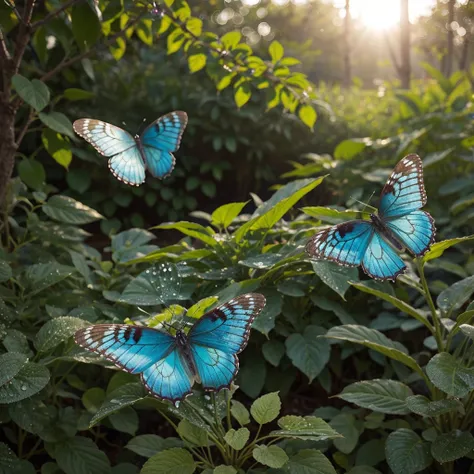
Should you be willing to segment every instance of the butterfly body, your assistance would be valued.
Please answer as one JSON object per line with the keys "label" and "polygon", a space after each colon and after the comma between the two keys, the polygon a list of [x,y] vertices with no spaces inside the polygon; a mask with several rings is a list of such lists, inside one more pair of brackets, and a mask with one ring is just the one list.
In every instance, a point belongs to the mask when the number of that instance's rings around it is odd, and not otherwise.
{"label": "butterfly body", "polygon": [[363,270],[374,279],[383,280],[394,280],[406,270],[406,265],[397,253],[406,249],[416,257],[422,256],[434,241],[435,231],[434,221],[428,212],[420,210],[426,203],[427,199],[424,187],[421,159],[416,155],[408,155],[398,163],[382,191],[378,213],[370,215],[370,221],[356,220],[340,224],[321,231],[312,237],[306,246],[307,253],[312,257],[334,261],[343,266],[356,266],[361,265]]}
{"label": "butterfly body", "polygon": [[102,121],[88,118],[76,120],[73,125],[75,132],[95,147],[98,152],[105,156],[109,157],[109,168],[114,176],[127,184],[138,186],[144,182],[146,169],[155,177],[163,179],[170,175],[175,166],[175,159],[172,153],[179,148],[181,138],[187,123],[187,113],[180,111],[174,111],[158,119],[147,127],[142,134],[133,136],[121,128]]}
{"label": "butterfly body", "polygon": [[265,306],[265,297],[259,294],[244,294],[210,311],[201,317],[186,334],[183,330],[177,330],[175,335],[152,328],[121,324],[100,324],[79,330],[75,335],[76,343],[88,350],[101,355],[122,369],[134,374],[140,374],[141,380],[153,396],[175,402],[183,399],[192,392],[192,387],[195,382],[201,384],[205,390],[216,391],[229,387],[238,371],[239,364],[237,356],[246,346],[250,335],[250,327],[254,319]]}

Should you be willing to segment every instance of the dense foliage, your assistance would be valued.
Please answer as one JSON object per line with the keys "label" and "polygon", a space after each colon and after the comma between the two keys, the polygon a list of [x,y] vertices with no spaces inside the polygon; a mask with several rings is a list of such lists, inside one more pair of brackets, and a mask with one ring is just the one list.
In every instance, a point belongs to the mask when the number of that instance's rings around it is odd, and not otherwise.
{"label": "dense foliage", "polygon": [[[208,7],[167,0],[161,4],[124,2],[47,2],[34,13],[32,41],[12,82],[12,100],[17,103],[16,130],[22,140],[17,156],[15,177],[9,181],[1,215],[0,300],[0,472],[53,474],[216,473],[358,474],[436,472],[447,474],[473,472],[474,375],[473,370],[474,308],[473,113],[471,80],[463,71],[445,77],[433,64],[424,63],[427,79],[413,82],[412,90],[399,91],[394,83],[381,83],[377,91],[309,83],[295,55],[301,42],[297,37],[253,45],[227,25],[212,24]],[[72,336],[79,329],[96,322],[125,322],[160,327],[166,322],[191,322],[218,304],[252,290],[266,295],[267,306],[254,322],[249,346],[240,355],[240,370],[232,390],[206,395],[199,391],[176,406],[150,397],[136,376],[115,370],[114,366],[74,344]],[[305,242],[322,226],[367,215],[367,201],[378,194],[396,161],[412,151],[423,158],[429,210],[437,224],[437,241],[422,259],[406,259],[410,270],[394,284],[372,281],[356,268],[344,268],[329,262],[310,260],[304,252]],[[125,119],[129,131],[173,109],[185,109],[190,117],[173,175],[163,182],[149,178],[143,187],[130,188],[111,177],[103,159],[74,136],[69,117],[92,116],[117,124]],[[1,3],[0,11],[8,48],[22,32],[12,2]],[[165,291],[159,271],[162,262],[175,264],[174,286]],[[63,67],[65,61],[85,53],[84,58]],[[48,75],[60,66],[63,75]],[[270,11],[277,22],[281,11]]]}

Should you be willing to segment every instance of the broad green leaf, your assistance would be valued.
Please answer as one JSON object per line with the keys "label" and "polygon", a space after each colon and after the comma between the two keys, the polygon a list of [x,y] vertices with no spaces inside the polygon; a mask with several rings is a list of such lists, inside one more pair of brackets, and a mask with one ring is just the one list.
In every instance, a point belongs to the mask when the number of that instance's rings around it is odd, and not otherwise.
{"label": "broad green leaf", "polygon": [[250,416],[248,411],[246,407],[240,402],[236,400],[232,400],[231,403],[231,413],[232,415],[237,421],[241,426],[243,426],[249,423],[250,423]]}
{"label": "broad green leaf", "polygon": [[71,101],[84,100],[90,99],[96,96],[93,92],[92,92],[81,89],[75,88],[69,88],[65,90],[64,95],[65,98]]}
{"label": "broad green leaf", "polygon": [[455,201],[450,208],[450,212],[454,215],[456,215],[460,213],[474,204],[474,193],[467,196],[462,197]]}
{"label": "broad green leaf", "polygon": [[44,429],[50,422],[50,414],[46,405],[34,397],[32,398],[28,398],[16,403],[9,405],[8,412],[14,422],[21,428],[30,433],[37,434],[44,430]]}
{"label": "broad green leaf", "polygon": [[474,291],[474,276],[471,276],[455,283],[441,292],[437,298],[437,305],[443,312],[449,312],[461,308],[469,299]]}
{"label": "broad green leaf", "polygon": [[66,180],[70,188],[75,191],[81,194],[88,190],[91,184],[91,180],[90,171],[83,169],[73,169],[68,172],[66,176]]}
{"label": "broad green leaf", "polygon": [[32,295],[36,294],[56,284],[69,277],[74,271],[74,267],[70,267],[53,262],[51,263],[40,263],[31,265],[26,268],[25,277],[28,283],[29,294]]}
{"label": "broad green leaf", "polygon": [[20,371],[24,367],[28,361],[27,355],[13,352],[8,352],[10,353],[0,354],[0,387],[4,385],[9,383]]}
{"label": "broad green leaf", "polygon": [[180,448],[172,448],[160,452],[150,458],[144,465],[139,474],[193,474],[197,467],[191,453],[184,449]]}
{"label": "broad green leaf", "polygon": [[266,299],[266,305],[254,321],[252,325],[252,328],[268,336],[270,332],[275,326],[275,319],[281,312],[283,301],[282,296],[274,289],[265,290],[261,292],[263,293]]}
{"label": "broad green leaf", "polygon": [[443,433],[439,434],[431,446],[431,455],[440,463],[442,463],[454,461],[467,455],[474,449],[474,438],[470,432],[465,432],[458,430],[454,430],[448,433]]}
{"label": "broad green leaf", "polygon": [[[455,334],[461,329],[466,336],[473,338],[474,335],[471,329],[469,329],[471,326],[465,323],[470,323],[474,317],[474,310],[469,310],[464,312],[457,316],[455,324],[451,330],[452,333]],[[464,330],[462,327],[460,326],[464,326]]]}
{"label": "broad green leaf", "polygon": [[4,282],[9,280],[12,276],[12,270],[10,266],[6,261],[0,260],[0,282]]}
{"label": "broad green leaf", "polygon": [[245,259],[238,262],[239,264],[250,268],[259,269],[264,269],[273,267],[277,263],[281,262],[283,256],[279,254],[269,253],[265,254],[261,254],[255,257],[249,257]]}
{"label": "broad green leaf", "polygon": [[413,431],[408,429],[402,428],[391,433],[387,438],[385,450],[387,462],[392,470],[394,474],[413,474],[422,471],[431,465],[432,461],[432,457],[430,453],[429,443],[424,441]]}
{"label": "broad green leaf", "polygon": [[154,33],[152,25],[154,20],[148,19],[144,19],[137,25],[136,30],[137,35],[143,43],[149,46],[153,46],[153,33]]}
{"label": "broad green leaf", "polygon": [[76,436],[71,438],[67,438],[59,442],[54,445],[54,453],[56,461],[60,468],[67,474],[110,474],[110,463],[105,453],[99,449],[92,439],[80,436]]}
{"label": "broad green leaf", "polygon": [[85,391],[82,396],[81,400],[84,406],[89,413],[94,414],[99,410],[103,403],[106,397],[106,392],[101,388],[97,387],[93,387]]}
{"label": "broad green leaf", "polygon": [[301,370],[304,374],[308,376],[310,383],[319,375],[329,360],[330,352],[330,347],[327,340],[319,337],[325,333],[324,329],[318,326],[311,325],[306,327],[303,334],[296,333],[292,334],[286,339],[285,343],[288,357],[290,358],[294,366]]}
{"label": "broad green leaf", "polygon": [[443,160],[448,156],[449,156],[454,149],[455,148],[448,148],[448,149],[436,152],[429,153],[424,157],[423,162],[423,169],[425,169]]}
{"label": "broad green leaf", "polygon": [[421,395],[407,396],[406,402],[406,406],[413,412],[419,415],[433,417],[447,413],[457,411],[464,415],[464,406],[458,399],[448,399],[435,401],[431,401],[427,398]]}
{"label": "broad green leaf", "polygon": [[431,260],[442,256],[445,250],[457,244],[469,241],[474,239],[474,234],[469,236],[463,237],[450,239],[434,243],[430,248],[430,249],[422,258],[425,263]]}
{"label": "broad green leaf", "polygon": [[44,184],[46,178],[46,174],[43,166],[40,162],[33,159],[24,158],[19,162],[18,167],[18,173],[22,181],[29,187],[33,189],[38,190],[42,188]]}
{"label": "broad green leaf", "polygon": [[427,327],[431,332],[432,328],[431,325],[424,315],[420,313],[414,308],[408,304],[401,300],[395,297],[383,292],[372,288],[363,283],[352,283],[351,281],[351,285],[360,290],[378,297],[388,302],[410,316],[411,316],[420,322]]}
{"label": "broad green leaf", "polygon": [[66,135],[71,138],[74,138],[74,134],[71,122],[67,116],[62,113],[58,112],[53,112],[47,113],[41,112],[37,115],[43,123],[48,127],[53,130],[61,134]]}
{"label": "broad green leaf", "polygon": [[203,53],[199,53],[189,56],[188,60],[188,64],[190,72],[193,73],[197,72],[204,68],[206,65],[207,60],[207,56]]}
{"label": "broad green leaf", "polygon": [[227,465],[219,465],[213,470],[213,474],[235,474],[238,472],[237,471],[234,467]]}
{"label": "broad green leaf", "polygon": [[47,352],[55,348],[56,346],[65,341],[75,334],[76,331],[89,325],[87,321],[74,317],[66,316],[64,317],[59,317],[49,321],[41,327],[37,334],[34,342],[36,349],[40,352]]}
{"label": "broad green leaf", "polygon": [[427,374],[432,383],[438,388],[449,395],[456,397],[461,398],[468,394],[474,387],[474,368],[465,366],[462,360],[458,359],[445,351],[434,356],[428,363],[426,367]]}
{"label": "broad green leaf", "polygon": [[109,394],[100,408],[90,421],[90,426],[94,425],[104,418],[117,411],[125,407],[130,406],[141,400],[147,395],[144,386],[140,383],[128,383],[128,384],[121,386],[113,391]]}
{"label": "broad green leaf", "polygon": [[227,444],[233,448],[234,450],[239,451],[243,449],[248,441],[250,436],[250,431],[244,427],[237,430],[231,429],[225,434],[224,438]]}
{"label": "broad green leaf", "polygon": [[[474,340],[474,326],[466,324],[461,324],[459,327],[463,334],[467,336],[471,339]],[[466,313],[472,313],[472,315],[470,315],[470,318],[474,317],[474,311],[470,311]]]}
{"label": "broad green leaf", "polygon": [[27,461],[19,459],[13,451],[6,443],[0,442],[0,474],[35,474],[36,470],[30,465],[32,464]]}
{"label": "broad green leaf", "polygon": [[43,205],[42,209],[48,216],[57,221],[69,224],[80,225],[87,224],[103,218],[103,216],[93,209],[67,196],[58,195],[54,195]]}
{"label": "broad green leaf", "polygon": [[25,102],[39,112],[47,106],[50,100],[50,93],[48,87],[41,81],[37,79],[30,81],[22,75],[17,74],[13,76],[12,81],[13,86],[20,97]]}
{"label": "broad green leaf", "polygon": [[146,230],[137,228],[133,228],[112,236],[112,259],[118,263],[126,263],[132,260],[144,257],[154,251],[158,249],[158,247],[154,245],[150,245],[149,242],[155,238],[154,234]]}
{"label": "broad green leaf", "polygon": [[336,471],[326,456],[320,451],[313,449],[304,449],[299,451],[296,455],[292,456],[284,467],[284,472],[290,474],[337,474]]}
{"label": "broad green leaf", "polygon": [[262,349],[262,353],[266,360],[271,364],[277,368],[282,358],[285,354],[285,347],[284,343],[275,339],[267,341],[263,344]]}
{"label": "broad green leaf", "polygon": [[264,424],[269,423],[278,417],[281,409],[281,403],[280,398],[277,392],[273,392],[268,394],[264,395],[256,400],[252,403],[250,411],[252,416],[257,423],[261,425]]}
{"label": "broad green leaf", "polygon": [[133,436],[137,431],[139,427],[139,420],[137,412],[131,407],[125,407],[119,411],[114,413],[109,416],[109,419],[114,429],[121,432],[129,434]]}
{"label": "broad green leaf", "polygon": [[9,352],[25,354],[28,357],[32,357],[33,353],[30,348],[28,340],[25,334],[19,330],[13,329],[7,329],[4,337],[2,342],[4,346],[7,350]]}
{"label": "broad green leaf", "polygon": [[42,132],[42,142],[46,150],[53,158],[56,162],[68,170],[68,168],[72,160],[72,155],[71,146],[69,142],[59,133],[49,128],[45,128]]}
{"label": "broad green leaf", "polygon": [[236,47],[239,43],[241,39],[242,35],[239,31],[230,31],[223,35],[220,39],[221,42],[225,48],[226,49],[230,50]]}
{"label": "broad green leaf", "polygon": [[250,99],[252,94],[250,87],[248,83],[243,83],[236,88],[234,95],[234,99],[237,106],[239,108],[243,107]]}
{"label": "broad green leaf", "polygon": [[406,407],[406,399],[413,395],[411,389],[403,383],[394,380],[376,379],[368,381],[356,382],[346,386],[343,390],[337,397],[361,407],[369,409],[378,412],[390,414],[407,414],[411,411]]}
{"label": "broad green leaf", "polygon": [[186,316],[192,318],[196,318],[196,319],[201,317],[218,301],[218,297],[214,296],[210,296],[201,300],[189,308],[186,313]]}
{"label": "broad green leaf", "polygon": [[298,113],[299,117],[304,124],[308,126],[308,128],[313,129],[313,127],[315,123],[317,118],[317,114],[315,110],[312,106],[308,105],[303,105],[299,108]]}
{"label": "broad green leaf", "polygon": [[358,268],[350,268],[339,265],[336,262],[322,261],[313,261],[311,262],[314,272],[321,280],[324,283],[341,296],[344,300],[344,296],[350,285],[349,281],[358,279]]}
{"label": "broad green leaf", "polygon": [[212,247],[218,246],[217,241],[213,238],[214,232],[210,229],[202,226],[202,225],[192,222],[182,221],[169,224],[162,224],[152,228],[154,229],[177,230],[185,235],[195,238],[203,242]]}
{"label": "broad green leaf", "polygon": [[310,216],[331,224],[338,224],[342,222],[346,222],[352,219],[360,219],[366,216],[359,211],[347,210],[342,211],[325,207],[319,206],[302,207],[301,209],[304,213]]}
{"label": "broad green leaf", "polygon": [[152,434],[146,434],[137,436],[131,439],[125,447],[126,448],[143,457],[149,458],[161,451],[171,448],[180,447],[184,444],[180,439],[174,438],[165,438]]}
{"label": "broad green leaf", "polygon": [[356,447],[358,443],[360,432],[356,424],[356,418],[352,414],[341,413],[333,418],[330,423],[330,426],[337,432],[343,436],[340,438],[335,438],[333,441],[336,448],[344,454],[350,454]]}
{"label": "broad green leaf", "polygon": [[239,202],[226,204],[216,209],[212,214],[212,220],[211,224],[217,227],[220,227],[226,229],[230,226],[233,220],[240,214],[242,210],[249,201],[244,202]]}
{"label": "broad green leaf", "polygon": [[320,418],[313,416],[303,416],[287,415],[278,420],[278,425],[282,429],[270,432],[272,436],[305,440],[320,441],[337,438],[341,436],[338,432],[334,430],[331,426]]}
{"label": "broad green leaf", "polygon": [[280,468],[284,466],[287,462],[289,460],[288,456],[283,449],[277,446],[273,445],[268,446],[264,445],[256,445],[252,453],[255,460],[264,465],[268,466],[272,468]]}
{"label": "broad green leaf", "polygon": [[179,422],[177,431],[181,438],[185,441],[195,446],[200,447],[208,446],[210,444],[209,440],[208,431],[191,423],[185,419],[184,419]]}
{"label": "broad green leaf", "polygon": [[334,327],[328,331],[325,337],[335,339],[351,342],[365,346],[402,363],[421,375],[423,375],[422,369],[412,357],[407,354],[408,350],[400,343],[387,338],[384,334],[376,330],[359,325],[343,325]]}
{"label": "broad green leaf", "polygon": [[275,63],[282,59],[284,54],[284,50],[283,46],[279,42],[275,40],[270,44],[269,48],[269,52],[272,62]]}
{"label": "broad green leaf", "polygon": [[349,160],[353,158],[363,151],[370,143],[369,139],[366,138],[362,139],[348,139],[344,140],[337,145],[334,151],[334,159]]}
{"label": "broad green leaf", "polygon": [[[0,404],[7,404],[17,402],[30,397],[39,392],[49,383],[50,375],[48,369],[43,365],[31,362],[26,362],[14,376],[10,378],[8,382],[0,387]],[[18,358],[13,361],[15,364],[15,370],[17,370],[19,360]],[[11,355],[16,353],[7,353],[2,356],[2,360]],[[4,379],[7,374],[0,372],[0,376]]]}
{"label": "broad green leaf", "polygon": [[98,40],[101,34],[101,24],[95,12],[91,8],[87,2],[85,3],[80,3],[73,6],[71,14],[71,21],[72,31],[77,44],[81,51],[85,51],[91,48]]}

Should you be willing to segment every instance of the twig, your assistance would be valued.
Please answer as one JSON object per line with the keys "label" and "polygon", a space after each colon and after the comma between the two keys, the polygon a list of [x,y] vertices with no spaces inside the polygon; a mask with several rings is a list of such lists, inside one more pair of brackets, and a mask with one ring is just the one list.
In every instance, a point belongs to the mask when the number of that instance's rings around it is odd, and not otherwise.
{"label": "twig", "polygon": [[11,56],[6,44],[5,37],[4,38],[3,33],[0,29],[0,64],[2,64],[7,61],[11,61]]}
{"label": "twig", "polygon": [[34,120],[35,114],[34,110],[31,107],[26,121],[20,131],[17,138],[16,139],[17,146],[19,146],[31,123]]}
{"label": "twig", "polygon": [[37,21],[32,24],[31,25],[32,30],[34,30],[48,22],[52,19],[58,16],[64,11],[70,7],[77,3],[83,2],[85,0],[69,0],[69,1],[65,3],[59,8],[51,12],[42,19]]}
{"label": "twig", "polygon": [[35,3],[35,0],[27,0],[25,8],[15,46],[15,49],[13,59],[13,75],[17,73],[19,69],[24,52],[28,43],[30,39],[31,33],[31,19]]}

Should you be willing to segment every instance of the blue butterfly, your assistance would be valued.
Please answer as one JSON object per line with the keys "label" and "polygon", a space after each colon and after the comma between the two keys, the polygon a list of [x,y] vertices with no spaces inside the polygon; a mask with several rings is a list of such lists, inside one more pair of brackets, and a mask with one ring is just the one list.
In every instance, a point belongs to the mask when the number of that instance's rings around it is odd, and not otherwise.
{"label": "blue butterfly", "polygon": [[195,323],[187,334],[182,330],[177,330],[175,335],[152,328],[122,324],[101,324],[88,327],[77,331],[75,335],[75,342],[86,350],[100,354],[120,368],[132,374],[140,373],[142,381],[151,394],[159,398],[177,402],[192,393],[191,389],[194,382],[200,383],[205,390],[216,391],[229,387],[238,371],[239,363],[237,356],[246,346],[250,335],[250,327],[254,319],[264,307],[266,302],[263,295],[249,293],[237,297],[205,314]]}
{"label": "blue butterfly", "polygon": [[427,252],[434,240],[436,230],[433,219],[429,213],[419,210],[428,201],[424,187],[422,162],[418,155],[411,154],[399,161],[382,191],[378,214],[370,214],[371,221],[361,220],[350,221],[328,228],[314,235],[306,246],[307,253],[312,257],[334,261],[345,266],[356,266],[361,265],[365,273],[376,280],[394,280],[406,270],[406,265],[396,251],[409,250],[416,258]]}
{"label": "blue butterfly", "polygon": [[145,169],[148,169],[153,176],[162,179],[170,175],[175,165],[175,158],[172,153],[179,148],[181,138],[187,123],[187,114],[182,111],[174,111],[156,120],[145,129],[141,136],[135,135],[134,137],[123,129],[102,121],[88,118],[76,120],[73,125],[75,132],[95,147],[98,152],[105,156],[110,157],[108,164],[111,171],[116,178],[130,185],[138,186],[145,181]]}

